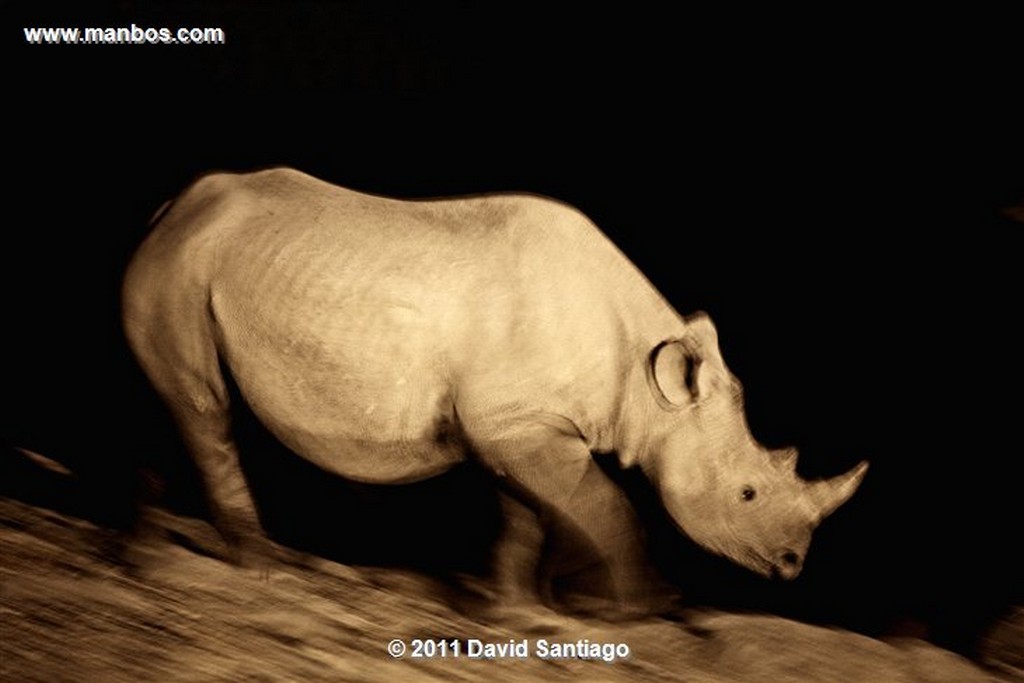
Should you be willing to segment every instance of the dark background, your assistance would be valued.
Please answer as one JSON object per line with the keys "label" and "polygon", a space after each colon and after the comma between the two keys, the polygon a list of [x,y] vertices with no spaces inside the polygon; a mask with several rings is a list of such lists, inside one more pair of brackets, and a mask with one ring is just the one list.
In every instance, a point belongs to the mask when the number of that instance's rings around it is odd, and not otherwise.
{"label": "dark background", "polygon": [[[652,524],[663,564],[699,603],[771,609],[880,634],[913,627],[940,643],[967,651],[988,621],[1022,596],[1020,472],[1020,264],[1023,228],[1002,211],[1022,201],[1019,46],[1001,17],[738,13],[686,7],[667,14],[616,7],[553,11],[519,3],[214,2],[4,3],[3,7],[5,155],[3,250],[3,438],[69,464],[101,499],[121,486],[126,463],[170,448],[174,436],[123,346],[118,323],[119,275],[156,209],[202,171],[286,164],[357,189],[406,197],[513,189],[548,194],[578,206],[600,225],[682,313],[706,309],[718,324],[725,359],[745,384],[754,435],[769,445],[797,444],[806,476],[832,475],[867,457],[873,466],[860,493],[820,529],[803,577],[790,586],[772,586],[723,569]],[[225,46],[29,46],[22,40],[22,26],[127,26],[222,26]],[[383,523],[402,525],[402,507],[385,492],[360,492],[356,500],[395,512]],[[394,541],[426,554],[423,528]],[[358,535],[376,542],[375,515],[363,513]],[[465,507],[440,511],[435,522],[474,519]]]}

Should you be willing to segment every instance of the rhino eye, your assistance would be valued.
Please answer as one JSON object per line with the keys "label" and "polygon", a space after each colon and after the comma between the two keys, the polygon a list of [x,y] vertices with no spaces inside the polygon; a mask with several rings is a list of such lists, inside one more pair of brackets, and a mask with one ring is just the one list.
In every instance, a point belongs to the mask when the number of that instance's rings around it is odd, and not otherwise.
{"label": "rhino eye", "polygon": [[745,486],[741,492],[741,497],[743,501],[748,502],[753,500],[756,496],[756,491],[753,487],[749,486]]}

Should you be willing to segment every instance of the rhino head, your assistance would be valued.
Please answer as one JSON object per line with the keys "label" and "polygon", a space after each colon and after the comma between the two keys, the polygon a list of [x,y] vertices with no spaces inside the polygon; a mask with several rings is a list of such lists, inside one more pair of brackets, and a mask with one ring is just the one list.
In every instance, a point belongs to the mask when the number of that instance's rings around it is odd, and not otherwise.
{"label": "rhino head", "polygon": [[664,341],[651,352],[647,378],[657,404],[647,461],[640,463],[660,493],[665,508],[681,530],[701,546],[765,576],[792,579],[800,573],[815,527],[854,494],[869,467],[864,461],[846,473],[827,480],[807,481],[796,475],[797,452],[793,449],[767,450],[753,439],[746,424],[741,385],[725,366],[719,351],[716,331],[709,317],[698,315],[688,319],[684,338]]}

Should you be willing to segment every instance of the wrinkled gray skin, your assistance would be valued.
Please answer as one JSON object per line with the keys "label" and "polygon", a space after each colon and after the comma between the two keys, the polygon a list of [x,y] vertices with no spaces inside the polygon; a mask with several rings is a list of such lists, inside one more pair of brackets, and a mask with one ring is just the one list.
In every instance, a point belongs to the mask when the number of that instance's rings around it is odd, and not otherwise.
{"label": "wrinkled gray skin", "polygon": [[[755,443],[745,424],[740,386],[721,361],[714,324],[703,314],[683,319],[633,266],[579,211],[549,199],[514,194],[411,203],[355,193],[286,168],[241,175],[213,174],[199,180],[161,214],[129,266],[122,291],[126,335],[143,368],[167,404],[203,477],[218,530],[243,549],[259,546],[260,528],[231,433],[223,362],[254,413],[283,444],[326,470],[361,482],[398,483],[430,477],[467,458],[476,458],[539,518],[571,529],[605,563],[617,598],[626,603],[643,590],[642,553],[631,508],[621,491],[593,464],[592,452],[616,452],[622,467],[641,466],[681,530],[703,546],[761,574],[793,578],[799,573],[815,526],[856,491],[867,464],[832,480],[806,483],[794,474],[794,452],[770,452]],[[522,580],[508,580],[510,597],[530,596]]]}

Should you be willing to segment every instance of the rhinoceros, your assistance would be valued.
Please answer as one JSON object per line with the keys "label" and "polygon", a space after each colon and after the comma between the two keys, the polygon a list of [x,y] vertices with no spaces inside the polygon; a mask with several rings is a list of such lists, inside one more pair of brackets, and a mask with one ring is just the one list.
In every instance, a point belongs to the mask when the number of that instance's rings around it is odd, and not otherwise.
{"label": "rhinoceros", "polygon": [[740,384],[724,364],[710,317],[678,314],[636,267],[578,210],[552,199],[520,193],[412,201],[373,196],[330,184],[292,169],[278,168],[245,174],[217,173],[201,177],[163,211],[128,266],[123,286],[123,323],[132,351],[171,412],[202,477],[216,529],[239,548],[261,535],[257,512],[239,463],[229,417],[229,378],[256,417],[289,449],[328,471],[359,482],[398,483],[426,479],[470,458],[492,473],[502,487],[544,521],[567,525],[604,561],[616,595],[625,600],[638,583],[639,544],[621,542],[633,511],[623,491],[594,463],[594,454],[614,454],[622,468],[640,467],[680,530],[696,543],[760,574],[791,579],[800,572],[814,528],[856,491],[866,473],[866,461],[831,480],[804,481],[795,473],[796,450],[769,450],[756,443],[746,425]]}

